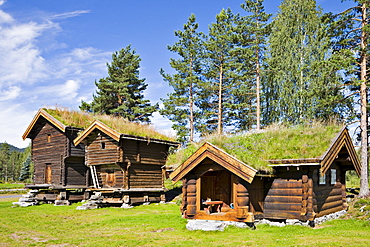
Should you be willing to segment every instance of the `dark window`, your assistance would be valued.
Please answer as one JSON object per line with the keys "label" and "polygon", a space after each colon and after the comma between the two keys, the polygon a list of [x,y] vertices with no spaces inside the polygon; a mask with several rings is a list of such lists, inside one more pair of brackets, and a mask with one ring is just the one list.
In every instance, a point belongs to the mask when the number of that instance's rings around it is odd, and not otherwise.
{"label": "dark window", "polygon": [[335,185],[336,184],[337,176],[336,169],[331,169],[331,185]]}
{"label": "dark window", "polygon": [[325,185],[326,183],[326,174],[324,173],[323,175],[320,170],[319,175],[319,185]]}

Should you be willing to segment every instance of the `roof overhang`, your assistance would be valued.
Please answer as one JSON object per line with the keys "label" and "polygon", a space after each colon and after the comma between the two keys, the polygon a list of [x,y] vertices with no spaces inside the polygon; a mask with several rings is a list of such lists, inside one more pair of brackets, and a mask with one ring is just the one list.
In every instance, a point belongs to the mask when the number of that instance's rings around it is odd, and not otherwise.
{"label": "roof overhang", "polygon": [[49,122],[53,125],[58,129],[63,132],[65,132],[66,128],[66,126],[59,121],[44,110],[42,109],[40,109],[36,114],[28,127],[22,136],[23,140],[24,140],[29,137],[30,134],[35,125],[41,117],[42,118],[43,118]]}
{"label": "roof overhang", "polygon": [[337,159],[339,154],[343,147],[348,151],[349,160],[353,166],[359,176],[361,172],[361,165],[358,156],[356,152],[351,138],[348,132],[348,129],[344,127],[333,140],[329,147],[321,157],[317,158],[288,159],[276,160],[269,160],[271,167],[302,166],[312,166],[319,165],[322,173],[326,173],[330,167],[333,162]]}
{"label": "roof overhang", "polygon": [[106,134],[119,143],[120,139],[133,140],[143,141],[155,143],[163,144],[171,146],[176,146],[176,147],[180,145],[180,143],[176,142],[157,139],[146,137],[137,136],[124,134],[118,132],[101,122],[97,120],[96,120],[87,128],[74,140],[74,144],[77,145],[80,143],[91,134],[94,130],[98,130]]}
{"label": "roof overhang", "polygon": [[361,164],[358,156],[355,149],[347,128],[343,128],[342,130],[333,141],[331,145],[321,158],[322,159],[321,166],[321,170],[324,174],[329,168],[332,163],[338,156],[343,147],[345,147],[348,152],[349,158],[354,167],[354,168],[359,176],[360,176],[361,172]]}
{"label": "roof overhang", "polygon": [[95,120],[92,124],[81,133],[78,137],[74,139],[74,145],[77,146],[95,130],[98,130],[106,134],[118,142],[120,139],[121,134],[109,127],[103,123],[97,120]]}
{"label": "roof overhang", "polygon": [[212,160],[226,169],[250,183],[251,183],[253,179],[256,174],[257,170],[249,166],[241,161],[230,155],[221,149],[207,142],[206,142],[194,153],[184,162],[178,167],[170,174],[170,178],[173,182],[177,182],[185,176],[205,159],[208,158]]}

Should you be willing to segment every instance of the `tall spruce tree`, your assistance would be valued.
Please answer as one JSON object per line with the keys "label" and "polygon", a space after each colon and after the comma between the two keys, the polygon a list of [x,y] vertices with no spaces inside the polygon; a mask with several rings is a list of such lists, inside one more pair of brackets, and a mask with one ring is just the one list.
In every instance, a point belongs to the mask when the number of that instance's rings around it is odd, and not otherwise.
{"label": "tall spruce tree", "polygon": [[179,30],[175,31],[175,36],[179,39],[173,46],[168,46],[168,50],[178,54],[180,58],[175,60],[171,58],[170,63],[171,67],[176,70],[176,74],[167,74],[162,68],[160,72],[164,79],[173,89],[172,93],[167,94],[168,98],[162,99],[163,103],[163,109],[160,110],[160,113],[165,116],[173,122],[172,128],[177,131],[177,135],[182,142],[187,141],[193,142],[196,128],[196,118],[197,112],[195,106],[197,96],[197,92],[199,88],[201,64],[203,34],[197,31],[198,27],[198,23],[196,23],[196,17],[193,13],[184,26],[183,31]]}
{"label": "tall spruce tree", "polygon": [[240,44],[240,35],[237,30],[237,24],[240,16],[232,13],[231,9],[223,9],[220,13],[216,15],[216,22],[210,25],[208,35],[204,45],[205,49],[204,59],[205,57],[203,72],[204,80],[201,84],[199,107],[202,112],[202,120],[201,133],[210,133],[216,131],[218,135],[222,134],[225,127],[232,126],[232,130],[240,130],[249,128],[253,123],[252,118],[249,117],[253,111],[253,97],[251,97],[251,85],[247,85],[248,79],[248,67],[244,64],[249,61],[250,56]]}
{"label": "tall spruce tree", "polygon": [[369,50],[368,40],[370,29],[369,21],[370,11],[370,2],[365,0],[354,0],[354,6],[336,15],[331,15],[332,25],[332,30],[331,28],[334,43],[334,47],[339,53],[344,54],[345,58],[343,61],[351,61],[352,67],[346,68],[345,73],[348,79],[347,83],[352,89],[353,93],[360,102],[360,113],[361,145],[361,166],[360,189],[359,197],[364,197],[370,194],[368,182],[368,137],[369,133],[368,128],[368,86]]}
{"label": "tall spruce tree", "polygon": [[31,156],[32,155],[28,154],[22,164],[21,171],[20,169],[20,174],[18,180],[21,181],[25,181],[25,180],[30,178],[31,176],[30,172],[31,168]]}
{"label": "tall spruce tree", "polygon": [[241,18],[242,22],[238,25],[241,27],[242,38],[241,36],[241,45],[247,48],[251,54],[251,61],[245,61],[245,64],[251,66],[251,70],[254,75],[251,79],[252,79],[255,86],[256,102],[256,129],[260,129],[261,125],[261,105],[260,101],[261,75],[262,74],[261,67],[262,67],[264,54],[267,42],[267,38],[269,33],[269,29],[268,22],[272,14],[267,14],[264,9],[263,0],[245,0],[245,3],[241,4],[242,9],[250,14]]}
{"label": "tall spruce tree", "polygon": [[342,118],[347,114],[348,104],[344,99],[342,79],[338,72],[340,67],[331,54],[330,39],[327,34],[327,26],[323,23],[321,10],[317,8],[315,0],[285,0],[280,4],[278,15],[274,18],[270,37],[267,63],[268,75],[263,84],[264,102],[264,120],[266,124],[279,121],[285,121],[295,123],[317,119]]}
{"label": "tall spruce tree", "polygon": [[141,60],[134,50],[131,49],[131,44],[117,52],[112,54],[112,63],[107,63],[108,71],[108,77],[103,78],[96,82],[95,83],[98,89],[93,97],[91,105],[83,101],[80,107],[81,110],[90,110],[95,113],[104,113],[110,115],[114,115],[122,117],[131,121],[146,122],[150,122],[149,118],[158,108],[158,104],[154,105],[151,105],[149,100],[144,99],[143,91],[147,89],[148,84],[145,84],[145,79],[139,79],[139,65]]}

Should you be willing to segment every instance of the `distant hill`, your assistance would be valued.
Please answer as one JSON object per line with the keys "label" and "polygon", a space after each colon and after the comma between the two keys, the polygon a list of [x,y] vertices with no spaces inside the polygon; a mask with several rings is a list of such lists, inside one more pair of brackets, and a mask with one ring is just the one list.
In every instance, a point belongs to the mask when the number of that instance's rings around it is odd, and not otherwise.
{"label": "distant hill", "polygon": [[[14,146],[10,144],[7,144],[11,147],[10,148],[11,153],[13,151],[24,152],[26,148],[19,148]],[[2,144],[4,143],[0,143],[0,147]]]}

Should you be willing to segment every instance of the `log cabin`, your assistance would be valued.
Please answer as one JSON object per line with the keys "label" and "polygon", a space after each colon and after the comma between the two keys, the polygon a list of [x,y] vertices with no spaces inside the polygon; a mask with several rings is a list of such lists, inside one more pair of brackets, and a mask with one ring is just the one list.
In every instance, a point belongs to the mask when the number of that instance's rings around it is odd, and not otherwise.
{"label": "log cabin", "polygon": [[[79,135],[74,141],[75,145],[77,146],[83,143],[86,148],[85,156],[86,166],[89,168],[94,187],[90,190],[94,192],[98,192],[104,197],[103,202],[111,204],[118,203],[132,205],[138,203],[165,201],[164,194],[165,164],[170,147],[178,147],[179,143],[174,141],[143,136],[122,133],[126,129],[118,130],[110,127],[98,120],[96,120]],[[145,135],[144,131],[141,135]]]}
{"label": "log cabin", "polygon": [[228,137],[214,138],[204,143],[188,158],[179,165],[170,176],[173,182],[182,181],[183,189],[181,210],[184,218],[192,219],[223,220],[229,221],[252,222],[256,219],[268,219],[277,220],[296,219],[312,223],[315,218],[342,210],[347,209],[346,198],[345,175],[347,170],[354,170],[360,175],[360,163],[348,131],[344,126],[309,126],[277,129],[272,128],[258,133]]}
{"label": "log cabin", "polygon": [[31,144],[32,160],[34,164],[33,184],[26,185],[27,188],[39,190],[36,198],[40,201],[54,201],[57,199],[75,201],[86,199],[87,195],[82,192],[87,188],[90,184],[89,175],[89,170],[86,168],[84,160],[85,150],[83,145],[74,145],[73,141],[77,136],[78,132],[83,129],[70,125],[66,125],[52,115],[53,111],[46,109],[40,109],[36,114],[23,135],[23,141],[27,138],[31,139]]}

